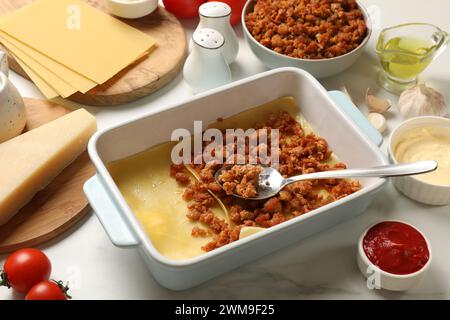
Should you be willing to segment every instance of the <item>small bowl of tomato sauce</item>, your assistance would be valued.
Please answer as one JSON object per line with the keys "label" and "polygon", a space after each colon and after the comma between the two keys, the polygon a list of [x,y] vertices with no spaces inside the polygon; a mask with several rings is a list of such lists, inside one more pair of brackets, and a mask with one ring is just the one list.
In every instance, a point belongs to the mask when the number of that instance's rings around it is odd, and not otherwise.
{"label": "small bowl of tomato sauce", "polygon": [[400,221],[384,221],[371,226],[362,235],[359,240],[358,249],[358,265],[362,273],[370,282],[374,288],[379,287],[387,290],[396,291],[404,291],[410,289],[419,283],[428,269],[432,259],[431,248],[428,240],[418,229],[407,223]]}

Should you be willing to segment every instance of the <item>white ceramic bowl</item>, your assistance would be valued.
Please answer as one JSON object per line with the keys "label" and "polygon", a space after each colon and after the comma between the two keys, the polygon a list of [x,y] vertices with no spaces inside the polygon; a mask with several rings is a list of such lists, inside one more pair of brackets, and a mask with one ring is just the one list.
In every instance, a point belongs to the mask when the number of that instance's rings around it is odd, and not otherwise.
{"label": "white ceramic bowl", "polygon": [[313,60],[315,59],[303,59],[290,57],[286,55],[280,54],[260,44],[251,34],[247,28],[245,21],[245,17],[253,8],[255,0],[248,0],[244,8],[242,15],[242,24],[244,33],[246,40],[254,54],[268,67],[272,69],[282,67],[296,67],[304,70],[310,73],[315,77],[320,79],[338,74],[352,66],[361,55],[370,38],[372,31],[372,25],[369,14],[358,0],[358,4],[364,15],[368,30],[367,36],[357,48],[346,54],[334,58]]}
{"label": "white ceramic bowl", "polygon": [[367,228],[360,237],[358,243],[358,247],[357,264],[362,274],[367,278],[376,276],[375,273],[379,275],[379,284],[382,289],[393,291],[406,291],[419,284],[429,268],[432,260],[432,250],[429,241],[423,233],[415,227],[410,224],[403,221],[391,220],[390,221],[403,223],[410,226],[419,232],[425,239],[429,252],[429,259],[423,268],[414,273],[406,275],[399,275],[390,273],[382,270],[373,264],[366,255],[363,248],[363,240],[369,230],[381,222],[376,223]]}
{"label": "white ceramic bowl", "polygon": [[107,5],[110,12],[114,15],[122,18],[131,19],[135,19],[143,17],[153,12],[158,6],[158,0],[106,0]]}
{"label": "white ceramic bowl", "polygon": [[[392,182],[399,191],[408,197],[419,202],[430,205],[446,205],[450,204],[450,186],[444,186],[431,184],[420,180],[414,176],[407,176],[405,177],[398,177],[392,178]],[[392,132],[389,140],[388,151],[390,161],[394,163],[398,163],[393,150],[399,138],[406,132],[414,128],[425,126],[438,126],[450,129],[450,119],[439,117],[427,116],[425,117],[418,117],[410,119],[402,123]]]}
{"label": "white ceramic bowl", "polygon": [[[128,157],[170,140],[173,130],[179,128],[188,128],[192,133],[193,121],[202,120],[205,127],[220,118],[225,118],[284,96],[294,96],[299,106],[299,110],[321,136],[326,139],[333,151],[350,167],[367,167],[387,164],[387,159],[362,129],[371,128],[366,119],[354,105],[341,106],[344,102],[337,103],[332,99],[334,95],[327,92],[316,79],[302,70],[293,68],[282,68],[250,77],[198,95],[188,100],[169,107],[160,112],[148,111],[136,118],[111,128],[101,130],[94,135],[89,144],[89,153],[98,173],[85,184],[85,192],[102,225],[113,243],[118,246],[137,249],[157,281],[167,288],[180,290],[189,288],[235,268],[363,213],[386,183],[386,179],[374,178],[366,178],[360,180],[363,187],[360,191],[330,204],[256,234],[191,259],[181,261],[169,259],[158,252],[129,207],[107,169],[107,165],[113,161]],[[361,127],[356,124],[353,119],[363,123]]]}

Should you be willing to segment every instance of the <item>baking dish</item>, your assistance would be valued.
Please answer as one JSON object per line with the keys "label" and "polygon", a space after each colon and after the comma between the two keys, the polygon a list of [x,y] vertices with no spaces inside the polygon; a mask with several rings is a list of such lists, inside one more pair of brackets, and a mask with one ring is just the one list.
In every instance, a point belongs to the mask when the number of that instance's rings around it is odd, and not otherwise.
{"label": "baking dish", "polygon": [[173,130],[179,128],[192,129],[194,120],[203,120],[204,127],[220,118],[225,118],[284,96],[293,96],[297,101],[302,113],[320,135],[326,139],[336,154],[351,167],[364,167],[382,165],[389,163],[376,146],[383,139],[368,123],[358,109],[347,101],[344,95],[336,92],[328,93],[310,74],[295,68],[281,68],[241,80],[196,96],[178,105],[170,106],[164,111],[156,113],[151,111],[137,118],[114,127],[97,132],[92,138],[89,144],[89,153],[98,173],[85,184],[85,193],[109,237],[116,246],[136,248],[156,280],[162,285],[170,289],[179,290],[187,289],[214,277],[272,252],[358,215],[365,211],[376,195],[386,183],[385,179],[373,178],[361,180],[363,187],[360,191],[338,201],[249,237],[189,260],[175,261],[162,256],[154,247],[121,194],[106,168],[107,164],[141,152],[161,143],[169,141]]}

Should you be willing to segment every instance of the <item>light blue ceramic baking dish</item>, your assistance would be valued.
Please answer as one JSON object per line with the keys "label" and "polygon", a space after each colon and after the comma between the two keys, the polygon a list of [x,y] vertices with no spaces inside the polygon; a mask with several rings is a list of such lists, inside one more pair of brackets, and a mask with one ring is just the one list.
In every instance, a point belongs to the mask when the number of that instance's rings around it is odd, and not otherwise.
{"label": "light blue ceramic baking dish", "polygon": [[176,290],[188,289],[212,278],[342,222],[363,213],[387,181],[383,179],[375,178],[361,180],[363,187],[361,191],[331,204],[257,234],[192,259],[180,261],[171,260],[161,255],[154,247],[113,181],[106,168],[108,163],[136,154],[151,147],[170,140],[170,133],[177,128],[192,128],[193,120],[203,120],[205,126],[220,117],[225,118],[251,108],[287,95],[295,97],[304,116],[321,136],[325,138],[338,156],[351,167],[364,167],[388,164],[378,147],[383,139],[378,132],[372,128],[365,118],[353,104],[343,95],[337,92],[328,92],[309,74],[296,68],[283,68],[260,74],[196,96],[178,105],[170,106],[164,111],[156,113],[150,111],[135,119],[96,133],[89,142],[89,153],[98,173],[85,184],[85,193],[109,237],[116,246],[127,248],[136,248],[156,280],[165,287]]}

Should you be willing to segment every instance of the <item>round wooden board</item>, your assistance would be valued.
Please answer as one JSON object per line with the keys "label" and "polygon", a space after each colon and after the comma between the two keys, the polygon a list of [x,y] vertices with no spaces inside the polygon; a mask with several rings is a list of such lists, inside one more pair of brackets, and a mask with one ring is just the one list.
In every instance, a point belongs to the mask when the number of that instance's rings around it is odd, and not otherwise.
{"label": "round wooden board", "polygon": [[[7,224],[0,227],[0,253],[7,253],[25,247],[30,247],[38,245],[60,235],[79,221],[88,214],[90,207],[83,191],[83,186],[86,181],[95,174],[95,170],[89,159],[87,152],[84,153],[51,182],[46,188],[41,191]],[[25,130],[30,130],[60,117],[71,111],[57,104],[42,100],[32,99],[24,99],[27,112],[27,126]]]}
{"label": "round wooden board", "polygon": [[[135,63],[122,71],[104,84],[97,87],[84,94],[78,92],[68,99],[82,104],[98,106],[106,106],[122,104],[133,101],[148,95],[158,90],[167,84],[177,76],[181,70],[187,55],[187,45],[186,38],[183,28],[177,18],[160,6],[156,11],[149,15],[139,19],[120,19],[126,23],[153,37],[157,42],[156,47],[149,56]],[[0,15],[13,11],[23,6],[31,3],[36,0],[0,0]],[[83,0],[89,4],[107,13],[108,11],[104,0]],[[28,78],[25,72],[10,55],[10,65],[12,69],[23,76]]]}

